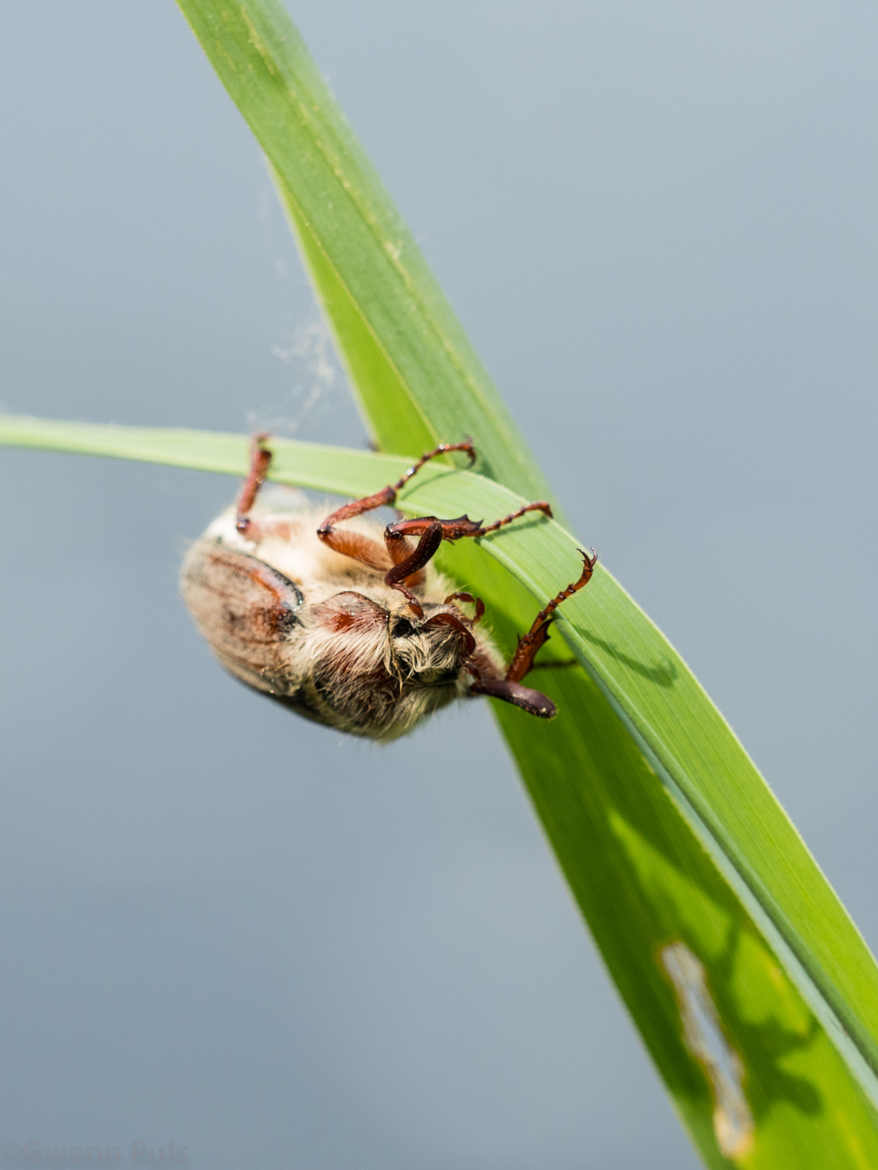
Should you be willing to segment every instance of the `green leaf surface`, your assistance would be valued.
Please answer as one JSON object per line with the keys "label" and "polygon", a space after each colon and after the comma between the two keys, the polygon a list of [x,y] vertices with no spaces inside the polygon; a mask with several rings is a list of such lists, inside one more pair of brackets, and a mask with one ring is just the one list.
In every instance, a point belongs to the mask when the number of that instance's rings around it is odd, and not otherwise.
{"label": "green leaf surface", "polygon": [[[619,987],[709,1164],[725,1165],[722,1150],[745,1165],[864,1166],[873,1164],[877,1146],[867,1073],[850,1040],[838,1034],[836,1020],[807,971],[792,955],[782,932],[722,852],[733,833],[712,833],[690,796],[709,812],[707,794],[687,791],[651,761],[620,702],[607,688],[608,676],[627,678],[674,705],[674,693],[690,694],[679,714],[682,727],[702,693],[675,652],[637,610],[642,629],[630,631],[632,603],[600,568],[588,588],[569,605],[560,631],[587,669],[542,673],[538,682],[559,704],[559,717],[549,725],[497,704],[542,821]],[[568,579],[579,566],[575,541],[558,523],[527,517],[470,549],[474,577],[459,545],[443,566],[487,597],[490,617],[520,627],[561,578]],[[241,475],[247,468],[247,440],[242,436],[0,418],[0,443],[139,459]],[[274,440],[273,480],[354,496],[400,476],[408,460],[314,444]],[[408,486],[398,502],[405,512],[455,515],[470,508],[491,517],[517,509],[523,498],[481,475],[432,464]],[[824,893],[856,944],[859,940],[805,853],[814,896]],[[799,841],[763,787],[763,802],[788,840]],[[696,1022],[686,1040],[684,1017]]]}
{"label": "green leaf surface", "polygon": [[313,280],[327,308],[371,431],[383,449],[408,453],[422,449],[436,427],[443,433],[458,433],[463,417],[491,417],[479,440],[485,469],[525,495],[544,496],[547,489],[459,323],[429,271],[408,228],[404,224],[279,3],[216,3],[211,0],[185,0],[180,6],[224,84],[261,145],[281,187],[284,203],[295,224]]}
{"label": "green leaf surface", "polygon": [[[602,567],[588,587],[565,605],[557,629],[582,667],[542,673],[537,684],[557,701],[560,717],[548,724],[496,703],[497,716],[552,846],[624,1001],[707,1164],[786,1168],[878,1166],[878,972],[867,948],[794,829],[733,734],[676,651]],[[271,0],[179,0],[222,82],[262,145],[373,433],[383,448],[415,455],[438,440],[472,434],[482,454],[481,475],[431,465],[405,494],[406,511],[495,518],[548,491],[450,309],[280,5]],[[527,518],[496,536],[443,551],[443,565],[484,601],[507,651],[540,604],[578,573],[577,543],[559,523]],[[246,462],[240,437],[48,425],[0,419],[0,441],[83,450],[241,473]],[[305,444],[278,443],[273,475],[288,482],[351,494],[367,493],[400,474],[402,460]]]}

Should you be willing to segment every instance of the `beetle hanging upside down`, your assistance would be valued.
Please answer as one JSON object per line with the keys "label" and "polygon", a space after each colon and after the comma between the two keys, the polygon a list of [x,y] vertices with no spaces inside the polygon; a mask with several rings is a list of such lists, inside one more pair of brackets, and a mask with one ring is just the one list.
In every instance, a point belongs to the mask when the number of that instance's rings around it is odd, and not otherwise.
{"label": "beetle hanging upside down", "polygon": [[[420,458],[398,481],[365,498],[343,505],[324,519],[312,509],[274,513],[255,505],[272,457],[263,434],[253,440],[250,471],[235,507],[221,514],[189,550],[182,568],[182,593],[196,623],[220,661],[238,679],[311,719],[353,734],[389,741],[405,733],[424,717],[457,697],[490,694],[539,717],[552,718],[556,709],[548,697],[522,684],[546,638],[556,608],[590,580],[597,557],[583,552],[582,574],[541,609],[506,667],[490,638],[479,626],[485,605],[467,593],[453,592],[430,561],[442,541],[481,537],[534,510],[552,517],[548,503],[534,502],[487,526],[463,516],[448,521],[430,517],[398,520],[384,527],[356,518],[375,508],[393,504],[400,489],[429,459],[456,450],[476,459],[473,443],[442,444]],[[473,607],[470,617],[461,605]]]}

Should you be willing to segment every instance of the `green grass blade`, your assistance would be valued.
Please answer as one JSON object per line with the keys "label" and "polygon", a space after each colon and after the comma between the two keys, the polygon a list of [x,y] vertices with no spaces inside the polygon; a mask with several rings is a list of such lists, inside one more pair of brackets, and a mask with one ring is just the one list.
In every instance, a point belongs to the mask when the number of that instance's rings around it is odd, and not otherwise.
{"label": "green grass blade", "polygon": [[[795,831],[733,734],[675,650],[607,572],[601,569],[587,589],[568,604],[558,630],[583,667],[538,676],[562,713],[548,725],[496,704],[498,717],[553,848],[622,996],[707,1164],[758,1167],[870,1167],[878,1164],[878,973],[867,948]],[[182,8],[222,81],[263,147],[373,433],[384,449],[415,454],[438,439],[472,433],[484,457],[484,478],[434,467],[405,499],[408,511],[495,516],[547,490],[447,303],[282,9],[274,0],[179,0]],[[529,622],[536,604],[577,574],[576,544],[560,524],[524,522],[478,548],[461,546],[443,554],[444,565],[484,599],[504,641]],[[370,490],[393,476],[399,460],[284,443],[274,469],[280,479],[351,493]],[[142,457],[239,472],[245,463],[230,437],[146,433],[89,435],[68,435],[75,448]],[[0,441],[41,444],[35,423],[0,422]],[[46,441],[63,447],[65,436],[46,432]]]}
{"label": "green grass blade", "polygon": [[[677,782],[652,767],[625,717],[620,719],[595,673],[594,659],[623,666],[662,694],[696,685],[674,652],[648,622],[651,637],[639,646],[613,644],[606,636],[626,618],[631,604],[605,571],[569,609],[564,635],[596,676],[572,670],[541,674],[538,682],[560,703],[559,719],[548,725],[502,706],[499,714],[519,759],[536,807],[617,983],[708,1164],[723,1165],[722,1151],[740,1154],[752,1166],[866,1166],[876,1164],[878,1140],[868,1099],[870,1074],[855,1045],[834,1033],[834,1016],[805,968],[791,955],[776,922],[722,854],[723,841],[712,834]],[[154,461],[242,475],[247,465],[247,440],[241,436],[0,418],[0,443]],[[528,593],[544,594],[577,564],[576,545],[558,523],[524,520],[476,549],[479,574],[495,607],[520,605],[500,566],[511,569],[528,613]],[[356,496],[397,477],[406,465],[405,459],[306,443],[276,440],[273,479]],[[408,488],[399,502],[407,513],[457,514],[475,505],[488,516],[515,509],[522,498],[480,475],[432,465]],[[712,1004],[723,1031],[712,1034],[704,1024],[687,1046],[682,1030],[681,1003],[703,1020],[705,1003]]]}
{"label": "green grass blade", "polygon": [[[179,6],[260,143],[279,180],[321,295],[332,301],[331,317],[337,332],[353,326],[359,337],[353,344],[342,338],[342,354],[356,376],[356,388],[373,434],[384,449],[408,452],[419,447],[435,425],[445,432],[458,431],[462,409],[490,414],[494,424],[481,443],[486,469],[524,494],[544,494],[545,485],[525,453],[516,429],[407,229],[331,96],[299,36],[279,4],[184,0]],[[360,333],[371,340],[361,345]]]}

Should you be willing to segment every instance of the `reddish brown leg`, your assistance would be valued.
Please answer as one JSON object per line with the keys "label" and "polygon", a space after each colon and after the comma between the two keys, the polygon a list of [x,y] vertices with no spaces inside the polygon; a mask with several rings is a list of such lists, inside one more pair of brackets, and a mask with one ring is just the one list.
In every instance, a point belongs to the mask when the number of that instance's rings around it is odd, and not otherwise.
{"label": "reddish brown leg", "polygon": [[[550,505],[545,500],[531,503],[488,525],[473,521],[466,515],[445,521],[433,516],[397,521],[387,525],[384,534],[386,554],[372,540],[360,534],[338,530],[335,526],[343,521],[377,508],[394,504],[399,491],[425,463],[439,455],[452,451],[465,451],[473,462],[476,452],[471,440],[456,444],[441,444],[417,460],[396,483],[387,486],[375,493],[344,505],[329,515],[317,530],[317,536],[335,550],[380,571],[385,569],[385,582],[403,593],[417,614],[422,617],[422,610],[409,586],[417,583],[418,576],[437,550],[442,540],[453,541],[467,537],[477,538],[498,530],[528,512],[539,511],[548,516],[552,516]],[[420,537],[414,549],[407,539],[410,535]]]}
{"label": "reddish brown leg", "polygon": [[523,506],[523,507],[501,519],[489,525],[481,527],[481,531],[475,535],[482,536],[500,529],[516,519],[529,512],[534,511],[540,511],[549,518],[553,517],[552,509],[548,502],[544,501],[536,501]]}
{"label": "reddish brown leg", "polygon": [[318,537],[336,551],[379,571],[396,571],[395,567],[408,561],[413,565],[396,581],[390,582],[403,592],[416,609],[421,609],[405,584],[405,580],[414,577],[436,550],[430,546],[435,536],[423,532],[418,547],[413,550],[402,535],[392,541],[386,541],[386,549],[362,534],[336,529],[336,524],[382,506],[392,506],[400,489],[430,460],[447,452],[462,451],[468,455],[471,463],[475,460],[475,450],[471,441],[467,440],[456,444],[440,444],[415,462],[398,481],[369,496],[351,502],[338,508],[325,519],[317,530]]}
{"label": "reddish brown leg", "polygon": [[390,534],[390,524],[385,531],[385,541],[389,556],[393,564],[385,576],[385,583],[395,588],[404,594],[419,617],[423,617],[423,610],[408,586],[408,582],[417,583],[419,573],[437,551],[442,539],[442,528],[440,522],[433,522],[424,529],[416,546],[412,551],[403,535]]}
{"label": "reddish brown leg", "polygon": [[447,604],[453,601],[462,601],[466,603],[473,604],[475,608],[474,616],[468,620],[468,624],[475,625],[479,623],[485,611],[485,604],[481,598],[476,598],[468,592],[454,592],[444,599],[444,603]]}
{"label": "reddish brown leg", "polygon": [[583,560],[583,569],[578,579],[559,592],[536,616],[529,631],[519,639],[518,646],[506,672],[506,681],[519,682],[532,670],[535,656],[548,637],[548,632],[554,616],[554,612],[562,602],[583,588],[592,577],[597,555],[593,549],[591,555],[580,549]]}
{"label": "reddish brown leg", "polygon": [[556,712],[555,706],[549,698],[536,690],[522,685],[521,681],[533,667],[535,655],[547,639],[554,612],[563,601],[585,586],[592,576],[597,557],[593,549],[591,556],[580,550],[583,560],[583,569],[579,578],[557,594],[537,615],[530,629],[519,641],[517,649],[503,679],[484,672],[484,664],[471,660],[467,665],[475,679],[470,689],[472,694],[484,694],[504,700],[542,718],[552,718]]}
{"label": "reddish brown leg", "polygon": [[[430,561],[443,540],[454,541],[467,537],[477,538],[499,529],[527,512],[538,510],[551,517],[552,513],[549,503],[539,501],[524,506],[513,513],[487,526],[472,520],[466,515],[451,520],[442,520],[433,516],[397,521],[386,526],[384,537],[393,565],[385,577],[386,583],[398,589],[406,595],[414,606],[418,608],[405,584]],[[412,551],[405,538],[410,535],[420,535],[420,541]]]}
{"label": "reddish brown leg", "polygon": [[395,484],[388,485],[369,496],[352,501],[335,510],[323,521],[318,530],[318,536],[331,544],[329,537],[333,535],[333,526],[343,521],[382,506],[390,506],[395,502],[397,494],[408,481],[430,460],[448,452],[457,451],[466,451],[472,464],[476,456],[474,447],[470,439],[457,444],[441,444],[418,459]]}
{"label": "reddish brown leg", "polygon": [[271,460],[271,453],[264,445],[268,438],[267,433],[260,433],[253,436],[251,443],[250,468],[239,495],[236,512],[236,526],[238,533],[247,534],[252,524],[249,514],[253,507],[259,491],[265,480]]}
{"label": "reddish brown leg", "polygon": [[422,535],[438,526],[443,539],[452,542],[466,537],[479,538],[500,529],[526,513],[533,511],[540,511],[549,518],[553,516],[550,504],[544,501],[537,501],[525,505],[514,512],[488,525],[484,525],[482,521],[473,521],[466,515],[452,519],[442,520],[434,516],[430,516],[399,520],[388,525],[385,531],[385,540],[390,549],[390,541],[397,541],[407,536]]}

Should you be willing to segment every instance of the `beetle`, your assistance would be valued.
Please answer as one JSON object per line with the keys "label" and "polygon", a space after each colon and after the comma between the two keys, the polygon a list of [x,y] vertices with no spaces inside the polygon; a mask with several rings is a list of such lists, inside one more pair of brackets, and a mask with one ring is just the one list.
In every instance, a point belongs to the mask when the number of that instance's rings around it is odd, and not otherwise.
{"label": "beetle", "polygon": [[383,528],[361,516],[379,507],[394,505],[399,491],[428,461],[450,452],[464,452],[472,463],[477,455],[472,442],[442,443],[416,461],[397,482],[324,515],[313,507],[273,512],[258,500],[272,459],[267,435],[259,434],[252,441],[250,469],[235,506],[221,513],[187,551],[181,571],[181,592],[195,622],[222,665],[239,680],[306,717],[342,731],[379,740],[394,740],[453,699],[486,694],[510,703],[536,717],[551,719],[557,712],[550,698],[522,683],[547,635],[558,606],[589,582],[598,556],[582,551],[582,573],[540,609],[507,665],[481,622],[485,607],[481,600],[454,590],[431,561],[441,542],[480,537],[499,530],[530,511],[553,516],[548,502],[535,501],[486,526],[465,516],[445,520],[432,516],[395,520]]}

